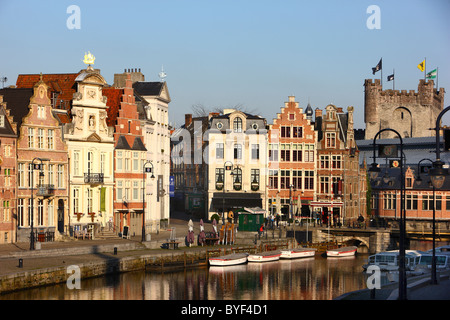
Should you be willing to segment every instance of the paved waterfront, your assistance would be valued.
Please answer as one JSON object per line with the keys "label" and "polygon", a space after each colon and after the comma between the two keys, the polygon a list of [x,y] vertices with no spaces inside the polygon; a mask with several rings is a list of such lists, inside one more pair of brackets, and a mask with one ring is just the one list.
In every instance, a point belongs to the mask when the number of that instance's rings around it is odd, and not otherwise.
{"label": "paved waterfront", "polygon": [[[109,259],[114,259],[128,257],[166,253],[171,254],[174,250],[154,249],[143,249],[140,243],[140,237],[136,237],[129,239],[89,240],[77,240],[65,242],[55,242],[43,243],[38,257],[31,257],[29,249],[29,243],[8,244],[0,245],[0,276],[34,270],[43,269],[54,267],[61,267],[92,262],[100,262]],[[427,279],[416,282],[408,278],[408,283],[411,287],[408,292],[408,300],[450,300],[450,282],[448,274],[441,279],[438,285],[429,285]],[[158,242],[169,238],[171,233],[170,228],[175,228],[177,237],[183,237],[187,234],[188,226],[186,217],[181,216],[178,218],[171,218],[169,230],[164,230],[157,234],[152,234],[151,237],[152,242]],[[119,250],[115,256],[113,250],[107,252],[99,252],[87,254],[70,254],[71,251],[75,252],[81,248],[107,246],[109,245],[123,248],[127,245],[137,245],[135,250]],[[396,283],[376,291],[375,300],[396,300]],[[351,292],[338,298],[344,300],[370,300],[370,293],[367,289],[356,292]],[[199,222],[194,219],[194,231],[197,236],[199,230]],[[192,248],[182,248],[179,250],[205,250],[205,247],[194,247]],[[23,268],[18,267],[19,262],[18,258],[22,252],[23,256]],[[211,231],[212,227],[210,223],[205,223],[205,231]]]}

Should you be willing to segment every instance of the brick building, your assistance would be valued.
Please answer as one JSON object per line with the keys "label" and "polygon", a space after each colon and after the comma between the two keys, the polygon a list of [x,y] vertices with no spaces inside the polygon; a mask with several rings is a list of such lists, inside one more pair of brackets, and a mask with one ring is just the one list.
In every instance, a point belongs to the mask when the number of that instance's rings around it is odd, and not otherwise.
{"label": "brick building", "polygon": [[[135,100],[134,91],[132,87],[131,76],[128,72],[123,88],[109,87],[103,89],[103,96],[107,97],[108,115],[107,121],[109,126],[115,126],[114,135],[115,148],[114,151],[114,180],[115,188],[113,197],[114,201],[114,228],[122,232],[124,226],[128,226],[130,235],[142,235],[143,211],[143,166],[146,159],[147,150],[143,143],[142,128]],[[147,211],[149,211],[151,204],[146,202]],[[148,175],[149,180],[151,175]]]}
{"label": "brick building", "polygon": [[[68,218],[68,159],[67,148],[62,138],[62,129],[59,117],[55,115],[49,95],[49,86],[41,78],[34,84],[33,89],[21,88],[3,89],[4,97],[10,106],[12,115],[17,119],[19,136],[17,143],[17,241],[28,241],[30,234],[31,220],[33,216],[33,225],[37,241],[51,241],[67,232]],[[43,165],[41,168],[33,168],[33,164]],[[33,190],[33,204],[31,197]]]}
{"label": "brick building", "polygon": [[3,102],[3,97],[0,92],[0,187],[0,243],[11,243],[16,241],[16,228],[17,222],[15,217],[17,206],[16,199],[17,189],[16,185],[17,179],[17,159],[16,155],[17,137],[17,123],[14,121],[6,102]]}
{"label": "brick building", "polygon": [[271,214],[281,213],[284,218],[293,218],[293,216],[310,216],[310,203],[314,200],[314,196],[316,185],[316,171],[315,167],[316,145],[316,139],[317,133],[312,122],[312,109],[308,103],[306,111],[299,107],[299,103],[295,101],[295,97],[290,96],[288,101],[285,105],[269,127],[269,138],[268,155],[269,159],[268,182],[268,207]]}
{"label": "brick building", "polygon": [[359,215],[366,216],[366,169],[359,166],[359,152],[354,139],[353,120],[353,107],[348,107],[346,114],[343,109],[332,105],[328,105],[323,116],[322,110],[316,108],[315,117],[315,127],[318,137],[316,162],[317,174],[316,199],[312,204],[317,216],[321,217],[321,223],[335,225],[350,225],[358,220]]}

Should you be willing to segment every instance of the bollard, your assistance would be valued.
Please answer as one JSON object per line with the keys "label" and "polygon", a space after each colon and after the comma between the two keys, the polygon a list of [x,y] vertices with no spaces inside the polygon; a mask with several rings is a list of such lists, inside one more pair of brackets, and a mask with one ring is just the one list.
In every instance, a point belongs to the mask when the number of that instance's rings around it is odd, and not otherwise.
{"label": "bollard", "polygon": [[117,247],[114,247],[114,255],[117,255]]}
{"label": "bollard", "polygon": [[19,265],[18,266],[19,268],[23,268],[23,260],[21,257],[19,260]]}

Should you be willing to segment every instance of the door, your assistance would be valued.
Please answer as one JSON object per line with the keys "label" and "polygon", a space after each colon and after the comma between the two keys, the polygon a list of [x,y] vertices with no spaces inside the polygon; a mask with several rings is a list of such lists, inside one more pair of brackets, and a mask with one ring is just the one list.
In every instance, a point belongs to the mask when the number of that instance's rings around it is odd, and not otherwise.
{"label": "door", "polygon": [[58,227],[58,232],[62,233],[66,232],[64,230],[64,200],[60,199],[59,201],[58,199],[58,208],[57,210],[58,222],[57,229]]}

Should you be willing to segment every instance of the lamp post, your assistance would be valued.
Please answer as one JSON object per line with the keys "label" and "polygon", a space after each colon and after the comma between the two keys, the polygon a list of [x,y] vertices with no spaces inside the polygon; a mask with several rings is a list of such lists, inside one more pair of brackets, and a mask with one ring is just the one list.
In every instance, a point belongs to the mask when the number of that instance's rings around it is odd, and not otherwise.
{"label": "lamp post", "polygon": [[450,106],[447,106],[438,116],[436,122],[435,130],[436,142],[436,161],[432,162],[433,166],[429,173],[430,178],[433,186],[433,255],[432,266],[433,270],[431,284],[437,284],[436,276],[435,237],[435,189],[438,188],[438,189],[442,187],[445,181],[445,177],[449,175],[448,169],[443,168],[444,163],[440,159],[440,122],[442,117],[446,112],[450,110]]}
{"label": "lamp post", "polygon": [[373,140],[373,162],[369,171],[371,179],[376,179],[381,170],[378,166],[376,162],[376,140],[381,133],[385,131],[391,131],[395,133],[400,140],[400,198],[400,216],[399,227],[400,231],[399,248],[399,300],[407,300],[407,282],[406,278],[405,257],[405,244],[406,214],[404,201],[405,197],[405,185],[403,167],[404,158],[403,149],[403,141],[401,135],[395,130],[390,128],[386,128],[379,131],[375,136]]}
{"label": "lamp post", "polygon": [[227,161],[224,163],[223,182],[223,197],[222,218],[222,223],[224,226],[225,216],[225,190],[226,186],[225,181],[226,171],[232,171],[233,169],[233,165],[231,161]]}
{"label": "lamp post", "polygon": [[[437,284],[436,271],[436,266],[435,245],[435,195],[435,187],[433,184],[433,212],[432,227],[433,237],[432,235],[433,240],[432,259],[432,265],[431,280],[431,284]],[[420,177],[420,163],[423,161],[429,161],[433,164],[433,161],[429,159],[426,158],[419,161],[417,171],[418,169],[418,178],[416,179],[416,183],[420,184],[422,183],[422,179]]]}
{"label": "lamp post", "polygon": [[[44,178],[43,167],[43,161],[49,161],[50,159],[35,157],[32,161],[32,165],[31,186],[31,223],[30,228],[31,226],[30,237],[30,250],[35,250],[35,246],[34,227],[34,171],[35,169],[40,170],[39,176]],[[35,164],[35,160],[41,161],[40,162],[40,164],[38,163]]]}
{"label": "lamp post", "polygon": [[[151,178],[152,179],[156,178],[155,177],[153,173],[154,166],[150,160],[147,160],[143,165],[143,207],[142,226],[142,242],[146,241],[145,240],[145,188],[145,183],[146,173],[152,173]],[[147,167],[148,164],[152,165],[150,166],[152,167]]]}

